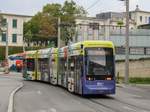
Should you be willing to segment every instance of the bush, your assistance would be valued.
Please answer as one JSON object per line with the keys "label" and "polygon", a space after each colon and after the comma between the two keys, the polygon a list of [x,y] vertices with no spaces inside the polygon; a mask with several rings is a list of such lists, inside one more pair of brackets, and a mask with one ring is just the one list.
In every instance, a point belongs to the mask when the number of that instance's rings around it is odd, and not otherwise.
{"label": "bush", "polygon": [[[17,53],[23,52],[23,47],[21,47],[9,46],[9,51],[8,55],[9,55]],[[5,46],[0,46],[0,60],[4,60],[5,58]]]}
{"label": "bush", "polygon": [[147,78],[136,77],[134,78],[130,78],[129,81],[130,83],[141,84],[150,84],[150,78],[146,77]]}
{"label": "bush", "polygon": [[[23,52],[23,47],[9,46],[9,54],[8,55],[19,53]],[[5,58],[5,46],[0,46],[0,60],[4,60]],[[25,47],[26,51],[31,50],[35,50],[44,48],[46,47],[26,47],[26,49]]]}

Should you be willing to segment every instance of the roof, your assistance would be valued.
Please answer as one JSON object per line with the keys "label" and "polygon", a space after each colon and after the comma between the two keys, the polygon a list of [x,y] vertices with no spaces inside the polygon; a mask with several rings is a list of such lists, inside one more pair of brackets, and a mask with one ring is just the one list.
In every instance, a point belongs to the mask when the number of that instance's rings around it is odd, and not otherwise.
{"label": "roof", "polygon": [[150,11],[144,11],[140,10],[138,11],[130,11],[130,13],[140,12],[145,13],[149,13],[150,15]]}
{"label": "roof", "polygon": [[100,20],[104,21],[104,19],[99,19],[95,17],[78,17],[75,19],[79,19],[83,20],[81,19],[86,20],[95,20],[100,21]]}
{"label": "roof", "polygon": [[35,50],[33,51],[26,51],[25,54],[25,58],[35,58],[35,53],[38,51]]}
{"label": "roof", "polygon": [[110,47],[114,47],[113,43],[111,42],[113,41],[105,41],[91,40],[87,40],[89,41],[84,41],[76,43],[71,45],[71,47],[76,47],[77,48],[82,46],[80,45],[82,45],[86,47],[98,47],[103,46]]}
{"label": "roof", "polygon": [[136,5],[136,9],[134,11],[130,11],[131,13],[134,12],[132,13],[136,12],[149,13],[150,15],[150,11],[143,11],[138,7],[140,6]]}
{"label": "roof", "polygon": [[2,15],[11,16],[24,17],[34,17],[30,15],[24,15],[18,14],[6,13],[0,13]]}

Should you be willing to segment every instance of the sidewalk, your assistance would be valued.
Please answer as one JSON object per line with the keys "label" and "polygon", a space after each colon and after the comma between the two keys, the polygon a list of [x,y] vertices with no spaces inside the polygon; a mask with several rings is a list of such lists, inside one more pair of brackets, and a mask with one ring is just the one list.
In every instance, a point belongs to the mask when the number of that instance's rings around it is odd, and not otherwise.
{"label": "sidewalk", "polygon": [[[1,72],[0,75],[0,112],[7,112],[9,100],[10,95],[12,91],[22,84],[21,80],[21,76],[20,78],[15,76],[14,74],[13,77],[8,77],[13,74],[6,75]],[[17,77],[17,81],[16,79]]]}
{"label": "sidewalk", "polygon": [[116,84],[117,87],[122,87],[120,88],[126,87],[130,87],[128,86],[132,87],[136,87],[145,88],[150,88],[150,84],[128,84],[128,85],[121,83],[123,84]]}

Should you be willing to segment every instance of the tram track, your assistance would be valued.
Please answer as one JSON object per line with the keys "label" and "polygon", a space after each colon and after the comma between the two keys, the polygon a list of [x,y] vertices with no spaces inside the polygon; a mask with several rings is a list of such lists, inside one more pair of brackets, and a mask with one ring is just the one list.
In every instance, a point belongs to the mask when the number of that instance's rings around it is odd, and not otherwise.
{"label": "tram track", "polygon": [[[131,112],[135,112],[133,111],[138,112],[136,111],[145,112],[150,112],[150,109],[143,108],[136,105],[131,104],[117,99],[114,99],[113,102],[115,102],[116,105],[118,102],[124,107],[128,107],[125,109],[129,109]],[[112,110],[116,112],[123,112],[121,110],[113,107],[109,106],[111,104],[107,105],[109,104],[104,104],[104,101],[103,103],[99,101],[95,100],[97,99],[88,98],[88,100],[96,104],[100,105],[104,107]]]}
{"label": "tram track", "polygon": [[115,112],[122,112],[118,109],[116,109],[107,105],[104,104],[96,101],[92,99],[88,99],[89,101],[95,104],[102,106]]}
{"label": "tram track", "polygon": [[121,103],[125,103],[124,104],[132,106],[140,109],[143,110],[150,112],[150,109],[148,109],[141,107],[138,106],[130,103],[128,103],[124,101],[118,100],[120,99],[114,99],[117,101]]}

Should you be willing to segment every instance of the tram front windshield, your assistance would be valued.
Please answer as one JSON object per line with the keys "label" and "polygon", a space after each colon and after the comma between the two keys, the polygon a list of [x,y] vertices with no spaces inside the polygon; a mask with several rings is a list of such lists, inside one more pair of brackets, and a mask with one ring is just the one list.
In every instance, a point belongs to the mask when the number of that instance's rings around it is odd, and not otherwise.
{"label": "tram front windshield", "polygon": [[29,59],[25,60],[27,61],[27,70],[30,71],[34,71],[35,65],[35,60],[33,59]]}
{"label": "tram front windshield", "polygon": [[114,75],[114,64],[113,49],[111,48],[92,48],[94,49],[90,48],[92,49],[86,49],[86,62],[87,74],[85,75],[92,76],[107,76],[105,75],[109,76],[108,75],[110,76]]}

